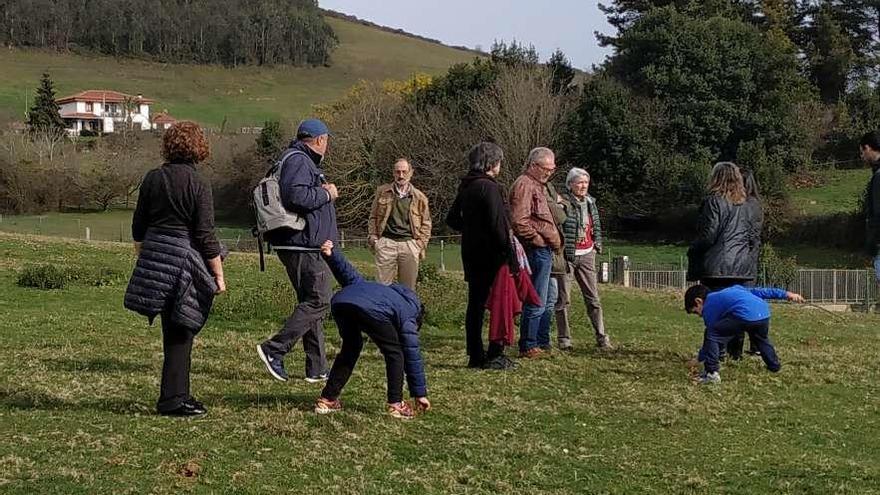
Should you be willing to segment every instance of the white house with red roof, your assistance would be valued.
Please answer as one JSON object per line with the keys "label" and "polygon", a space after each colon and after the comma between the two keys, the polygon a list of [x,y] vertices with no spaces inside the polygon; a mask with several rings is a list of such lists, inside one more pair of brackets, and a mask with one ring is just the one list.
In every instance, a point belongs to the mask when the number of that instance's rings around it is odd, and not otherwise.
{"label": "white house with red roof", "polygon": [[78,135],[85,130],[104,133],[112,133],[116,128],[129,122],[135,129],[149,130],[155,127],[150,118],[150,107],[155,101],[139,95],[134,96],[115,91],[105,90],[88,90],[56,100],[60,108],[60,115],[67,124],[68,132],[72,135]]}

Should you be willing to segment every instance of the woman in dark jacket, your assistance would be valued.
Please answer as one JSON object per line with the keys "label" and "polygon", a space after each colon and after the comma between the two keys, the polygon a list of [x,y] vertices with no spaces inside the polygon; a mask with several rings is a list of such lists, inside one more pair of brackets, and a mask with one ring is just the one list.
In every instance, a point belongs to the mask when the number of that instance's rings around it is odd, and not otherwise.
{"label": "woman in dark jacket", "polygon": [[688,249],[688,281],[698,281],[712,290],[719,290],[733,285],[747,283],[754,278],[750,238],[752,230],[747,210],[744,206],[746,199],[742,176],[737,166],[731,162],[720,162],[714,166],[710,179],[708,190],[709,194],[701,206],[697,229],[697,237]]}
{"label": "woman in dark jacket", "polygon": [[[759,271],[759,263],[764,216],[758,185],[752,171],[747,168],[740,168],[741,174],[743,178],[746,200],[743,206],[746,215],[749,228],[749,261],[750,265],[749,280],[744,283],[747,285],[753,285],[757,279]],[[744,344],[745,334],[742,334],[728,342],[727,353],[733,359],[739,359],[742,355]],[[750,338],[749,354],[757,355],[761,353],[756,344]]]}
{"label": "woman in dark jacket", "polygon": [[[193,122],[179,122],[170,127],[163,136],[163,156],[166,161],[164,165],[147,173],[140,187],[138,200],[132,223],[132,234],[138,261],[126,294],[126,307],[147,315],[151,320],[161,310],[164,359],[157,411],[161,414],[172,416],[195,416],[206,413],[205,407],[190,395],[190,375],[191,351],[194,337],[204,323],[214,294],[224,292],[226,288],[221,260],[221,247],[215,234],[213,202],[210,186],[196,171],[195,165],[209,156],[208,143],[200,127]],[[182,284],[182,279],[193,283]]]}
{"label": "woman in dark jacket", "polygon": [[482,335],[485,306],[496,275],[503,264],[508,263],[513,271],[519,271],[511,243],[510,225],[507,208],[501,188],[495,179],[500,172],[503,153],[500,147],[493,143],[483,142],[472,148],[469,153],[470,171],[461,181],[456,197],[445,222],[453,229],[462,233],[461,253],[465,278],[468,284],[468,300],[465,325],[469,360],[468,367],[477,368],[508,369],[514,367],[513,363],[503,355],[503,345],[490,341],[488,353],[484,350]]}

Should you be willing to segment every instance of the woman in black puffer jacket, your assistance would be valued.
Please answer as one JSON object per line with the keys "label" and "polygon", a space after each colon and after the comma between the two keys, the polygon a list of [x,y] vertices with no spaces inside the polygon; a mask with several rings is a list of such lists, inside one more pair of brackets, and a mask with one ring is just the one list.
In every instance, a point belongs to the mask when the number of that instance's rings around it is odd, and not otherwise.
{"label": "woman in black puffer jacket", "polygon": [[746,194],[741,173],[738,167],[732,162],[719,162],[713,168],[708,187],[709,194],[701,206],[697,228],[697,236],[688,250],[688,281],[697,281],[713,290],[719,290],[733,285],[747,283],[754,280],[756,274],[752,248],[753,228],[750,224],[751,215],[745,206]]}

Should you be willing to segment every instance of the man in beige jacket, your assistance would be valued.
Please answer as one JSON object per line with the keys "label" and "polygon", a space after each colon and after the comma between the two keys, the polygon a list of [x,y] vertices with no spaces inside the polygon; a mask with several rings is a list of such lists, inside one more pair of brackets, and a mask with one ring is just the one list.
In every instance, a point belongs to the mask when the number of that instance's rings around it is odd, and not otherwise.
{"label": "man in beige jacket", "polygon": [[410,183],[414,171],[408,160],[401,158],[394,163],[393,168],[394,183],[379,186],[374,199],[368,226],[370,246],[375,255],[378,277],[379,282],[390,284],[397,280],[400,284],[415,290],[420,260],[425,258],[427,245],[430,238],[432,224],[427,197]]}

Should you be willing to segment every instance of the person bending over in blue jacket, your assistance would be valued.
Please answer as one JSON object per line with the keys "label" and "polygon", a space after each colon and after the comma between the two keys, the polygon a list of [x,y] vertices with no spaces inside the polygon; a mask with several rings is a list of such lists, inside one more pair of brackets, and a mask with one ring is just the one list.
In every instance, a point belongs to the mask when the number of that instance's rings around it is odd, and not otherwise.
{"label": "person bending over in blue jacket", "polygon": [[737,285],[711,293],[707,286],[699,284],[688,289],[685,294],[685,312],[703,317],[705,325],[704,341],[698,359],[704,362],[705,370],[700,379],[701,384],[720,382],[719,365],[719,352],[733,339],[743,333],[748,333],[751,342],[755,342],[768,370],[776,373],[782,368],[774,348],[769,339],[770,308],[765,299],[777,299],[801,303],[805,301],[801,295],[776,288],[747,288]]}
{"label": "person bending over in blue jacket", "polygon": [[426,379],[419,344],[419,333],[424,313],[424,306],[412,290],[399,284],[386,285],[365,279],[328,240],[321,247],[321,252],[341,288],[332,298],[330,308],[342,340],[341,348],[332,365],[328,381],[315,405],[315,412],[322,415],[343,409],[338,398],[350,377],[363,348],[364,342],[362,331],[377,345],[385,360],[387,379],[387,393],[388,411],[391,416],[398,419],[411,419],[414,415],[411,406],[403,400],[403,383],[405,374],[411,396],[415,398],[418,409],[429,410],[431,405],[427,397]]}

